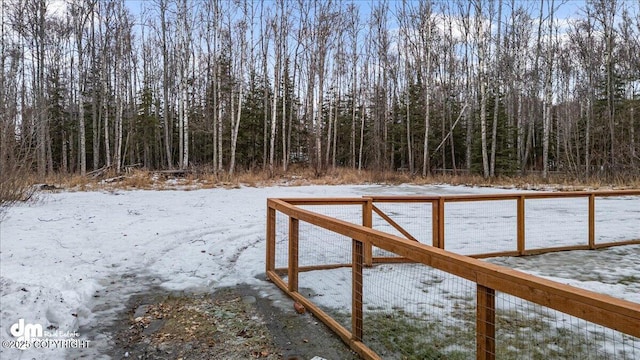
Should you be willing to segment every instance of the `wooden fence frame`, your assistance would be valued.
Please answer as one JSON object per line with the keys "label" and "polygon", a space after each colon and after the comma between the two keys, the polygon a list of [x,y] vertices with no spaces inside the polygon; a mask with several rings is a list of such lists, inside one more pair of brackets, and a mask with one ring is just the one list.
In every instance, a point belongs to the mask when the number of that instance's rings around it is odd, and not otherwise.
{"label": "wooden fence frame", "polygon": [[[596,210],[595,201],[597,197],[630,196],[640,196],[640,190],[613,190],[609,191],[552,192],[548,192],[480,195],[414,196],[366,196],[374,203],[398,203],[415,202],[432,204],[432,223],[433,231],[432,246],[445,249],[445,203],[457,202],[500,201],[513,200],[517,201],[517,250],[467,255],[471,257],[480,258],[507,256],[536,255],[551,252],[574,250],[590,250],[622,245],[640,244],[640,238],[606,243],[596,243],[595,238]],[[526,223],[525,209],[527,200],[546,199],[552,198],[588,198],[588,237],[585,245],[579,245],[531,249],[526,249],[525,233]],[[409,239],[412,239],[393,223],[386,221]]]}
{"label": "wooden fence frame", "polygon": [[[524,202],[526,198],[589,197],[589,243],[586,248],[593,249],[613,244],[607,244],[599,246],[594,243],[595,217],[594,203],[597,196],[617,196],[640,195],[640,190],[624,191],[562,193],[545,193],[412,197],[379,197],[328,199],[267,199],[267,223],[266,274],[269,279],[292,298],[302,304],[329,327],[356,352],[366,359],[381,359],[378,355],[362,342],[363,336],[363,268],[373,262],[370,249],[374,246],[396,254],[409,261],[425,265],[477,283],[476,330],[477,359],[495,359],[495,291],[501,292],[640,338],[640,304],[577,288],[444,250],[444,203],[448,201],[470,201],[512,199],[518,200],[518,250],[514,255],[528,254],[520,237],[524,235]],[[334,232],[352,239],[352,263],[331,265],[314,269],[348,266],[352,267],[352,293],[351,330],[347,329],[298,292],[298,275],[300,271],[313,269],[300,269],[298,262],[299,221]],[[433,223],[435,234],[432,246],[396,236],[371,228],[371,216],[374,202],[397,202],[401,200],[412,202],[431,202],[435,210]],[[299,205],[361,205],[363,210],[362,225],[358,225],[300,208]],[[278,211],[289,218],[288,249],[288,265],[286,269],[275,269],[276,245],[276,215]],[[639,241],[614,243],[618,246]],[[287,282],[280,276],[286,270]],[[565,247],[552,250],[569,250]]]}

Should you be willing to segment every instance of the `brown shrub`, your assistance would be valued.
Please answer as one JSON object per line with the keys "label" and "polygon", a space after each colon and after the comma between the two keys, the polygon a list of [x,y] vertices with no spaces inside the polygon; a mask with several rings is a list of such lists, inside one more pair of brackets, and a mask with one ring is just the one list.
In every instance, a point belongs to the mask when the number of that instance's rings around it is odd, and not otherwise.
{"label": "brown shrub", "polygon": [[[104,189],[108,190],[125,189],[182,189],[186,190],[221,187],[228,188],[236,188],[241,186],[259,187],[277,185],[295,186],[312,185],[379,184],[395,185],[404,183],[420,185],[437,184],[502,187],[529,190],[564,190],[568,191],[581,190],[640,188],[640,179],[630,179],[621,177],[605,180],[594,178],[585,181],[567,176],[553,175],[545,179],[536,174],[520,176],[500,176],[486,179],[478,174],[470,174],[465,172],[438,174],[431,174],[425,177],[407,172],[359,170],[350,168],[325,169],[321,171],[295,164],[285,172],[279,167],[273,170],[240,170],[232,175],[226,172],[213,172],[211,168],[195,168],[180,174],[142,169],[133,169],[125,173],[117,174],[113,171],[106,171],[98,176],[82,176],[71,174],[57,174],[47,177],[46,183],[70,190]],[[0,195],[4,198],[24,199],[33,195],[33,178],[17,174],[11,181],[3,179],[2,192],[6,187],[4,183],[16,182],[12,186],[19,195]],[[26,191],[20,192],[20,187]]]}
{"label": "brown shrub", "polygon": [[20,164],[15,164],[7,171],[0,172],[0,220],[4,217],[8,208],[16,203],[31,200],[35,198],[35,194],[37,190],[37,186],[34,185],[36,181],[27,167]]}

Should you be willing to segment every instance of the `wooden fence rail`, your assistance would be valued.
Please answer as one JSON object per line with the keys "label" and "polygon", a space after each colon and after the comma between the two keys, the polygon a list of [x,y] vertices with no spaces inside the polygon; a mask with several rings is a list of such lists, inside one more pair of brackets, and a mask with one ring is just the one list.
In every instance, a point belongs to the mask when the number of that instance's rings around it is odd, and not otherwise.
{"label": "wooden fence rail", "polygon": [[[636,337],[640,339],[640,304],[577,288],[444,250],[444,207],[446,202],[471,201],[493,201],[509,199],[517,201],[518,223],[517,251],[508,254],[517,255],[530,254],[524,248],[524,202],[528,199],[571,197],[587,197],[589,210],[589,242],[584,248],[592,249],[612,244],[600,245],[594,243],[595,198],[603,196],[638,196],[640,191],[624,191],[564,193],[540,193],[454,196],[374,197],[343,199],[267,199],[267,229],[266,272],[269,279],[296,301],[301,303],[335,332],[355,351],[367,359],[380,359],[379,355],[363,343],[363,278],[363,268],[376,262],[370,250],[374,246],[397,255],[408,261],[422,264],[474,282],[476,286],[476,342],[478,359],[495,359],[496,324],[495,295],[497,291]],[[299,256],[299,234],[301,221],[352,239],[352,255],[350,264],[341,264],[352,268],[352,294],[351,329],[347,329],[304,296],[298,292]],[[406,239],[371,228],[374,204],[383,202],[431,202],[433,209],[433,245],[421,244],[413,239]],[[362,207],[362,224],[355,224],[302,208],[298,205],[357,205]],[[287,280],[282,279],[283,269],[276,269],[276,213],[288,216],[288,264],[286,270]],[[640,243],[636,240],[622,243]],[[338,264],[325,268],[335,268]]]}
{"label": "wooden fence rail", "polygon": [[[429,196],[367,196],[374,203],[432,203],[432,245],[445,250],[445,203],[468,202],[486,202],[515,200],[517,204],[517,229],[516,248],[512,251],[473,254],[468,256],[479,258],[506,256],[534,255],[551,252],[571,250],[581,250],[602,248],[621,245],[640,244],[640,225],[638,232],[638,237],[625,241],[596,243],[595,237],[596,211],[595,203],[596,198],[619,196],[640,196],[640,190],[621,190],[617,191],[554,192],[499,194],[489,195],[485,194],[463,195]],[[525,233],[526,225],[525,209],[527,200],[544,199],[565,199],[568,198],[588,198],[588,237],[583,245],[568,246],[532,249],[526,249]],[[406,238],[413,239],[410,233]],[[404,230],[397,229],[404,235]]]}

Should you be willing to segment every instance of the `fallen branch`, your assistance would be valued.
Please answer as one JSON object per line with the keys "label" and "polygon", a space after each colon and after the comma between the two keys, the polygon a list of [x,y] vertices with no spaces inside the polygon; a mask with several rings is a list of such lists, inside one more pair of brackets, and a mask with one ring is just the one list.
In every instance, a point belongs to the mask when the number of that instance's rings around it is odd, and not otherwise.
{"label": "fallen branch", "polygon": [[105,183],[110,183],[117,182],[121,181],[125,179],[125,176],[116,176],[116,177],[105,179],[102,181]]}

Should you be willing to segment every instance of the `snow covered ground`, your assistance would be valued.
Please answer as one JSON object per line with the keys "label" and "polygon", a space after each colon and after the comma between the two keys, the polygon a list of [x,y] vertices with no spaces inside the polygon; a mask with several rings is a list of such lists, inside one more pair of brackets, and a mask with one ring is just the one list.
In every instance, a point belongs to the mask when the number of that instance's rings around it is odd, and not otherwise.
{"label": "snow covered ground", "polygon": [[[10,209],[0,224],[0,338],[2,342],[0,359],[55,359],[74,358],[79,349],[60,349],[59,346],[97,346],[94,338],[87,344],[88,335],[81,332],[122,309],[131,294],[156,286],[170,290],[206,290],[243,283],[258,286],[270,286],[259,277],[264,273],[266,199],[270,197],[340,197],[370,195],[492,193],[513,190],[444,186],[395,186],[362,185],[358,186],[324,186],[215,189],[184,191],[155,191],[67,192],[41,194],[39,202],[18,205]],[[536,264],[536,273],[578,286],[587,281],[587,288],[640,302],[637,296],[631,295],[624,284],[600,284],[592,278],[579,278],[585,268],[566,269],[560,273],[545,272],[543,264]],[[80,340],[75,342],[61,342],[42,348],[15,349],[13,331],[32,330],[39,325],[53,338]],[[632,259],[628,261],[601,263],[605,268],[597,271],[603,274],[618,273],[635,280],[635,290],[640,276],[640,263]],[[635,216],[638,222],[626,219],[621,229],[626,233],[635,231],[640,235],[640,201],[637,197],[616,211]],[[636,260],[640,248],[636,247],[627,247]],[[507,264],[525,269],[529,265]]]}

